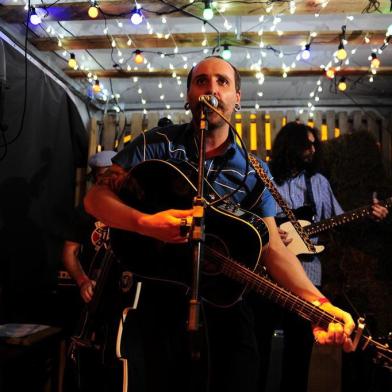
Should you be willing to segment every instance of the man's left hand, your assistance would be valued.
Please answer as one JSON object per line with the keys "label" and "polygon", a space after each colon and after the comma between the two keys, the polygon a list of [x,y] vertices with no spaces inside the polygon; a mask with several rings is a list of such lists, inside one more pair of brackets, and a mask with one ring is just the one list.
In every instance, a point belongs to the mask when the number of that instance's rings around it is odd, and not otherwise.
{"label": "man's left hand", "polygon": [[379,200],[374,195],[373,200],[372,210],[372,214],[371,216],[373,220],[378,221],[385,219],[388,214],[388,209],[385,207],[379,204]]}
{"label": "man's left hand", "polygon": [[316,343],[323,345],[342,345],[345,352],[353,351],[354,347],[350,336],[356,326],[350,314],[344,311],[328,302],[321,305],[320,308],[329,313],[337,320],[342,322],[331,322],[329,325],[327,330],[319,326],[312,327]]}

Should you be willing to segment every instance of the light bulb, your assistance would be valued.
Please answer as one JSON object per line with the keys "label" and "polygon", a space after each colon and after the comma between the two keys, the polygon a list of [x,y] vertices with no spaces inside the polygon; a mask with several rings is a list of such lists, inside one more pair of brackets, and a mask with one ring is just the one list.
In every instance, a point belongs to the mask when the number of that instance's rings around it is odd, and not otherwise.
{"label": "light bulb", "polygon": [[73,53],[70,54],[70,59],[68,61],[68,66],[73,69],[77,66],[77,63],[75,58],[75,54]]}
{"label": "light bulb", "polygon": [[33,25],[37,25],[41,23],[41,18],[36,12],[35,8],[33,7],[31,7],[30,16],[30,21]]}
{"label": "light bulb", "polygon": [[388,26],[386,35],[388,36],[392,36],[392,24]]}
{"label": "light bulb", "polygon": [[305,49],[303,50],[301,55],[302,59],[306,60],[310,58],[310,44],[306,44],[305,47]]}
{"label": "light bulb", "polygon": [[331,79],[333,79],[335,76],[335,72],[333,68],[329,68],[326,72],[326,76]]}
{"label": "light bulb", "polygon": [[338,49],[337,54],[336,52],[336,57],[340,60],[345,60],[347,56],[347,53],[344,47],[343,43],[340,43]]}
{"label": "light bulb", "polygon": [[135,7],[132,12],[131,18],[131,22],[135,25],[139,25],[142,21],[143,19],[143,15],[140,9],[138,9]]}
{"label": "light bulb", "polygon": [[99,93],[101,90],[100,84],[98,79],[97,79],[94,84],[93,86],[93,90],[95,93]]}
{"label": "light bulb", "polygon": [[231,57],[231,50],[229,49],[229,45],[226,44],[225,43],[224,48],[222,52],[222,58],[226,60],[229,60]]}
{"label": "light bulb", "polygon": [[97,18],[97,17],[99,13],[99,11],[95,3],[95,1],[92,6],[89,7],[88,12],[89,17],[93,19]]}
{"label": "light bulb", "polygon": [[371,62],[371,67],[374,68],[379,68],[380,64],[380,60],[376,57],[372,59]]}
{"label": "light bulb", "polygon": [[344,77],[342,77],[339,82],[338,85],[338,89],[341,91],[345,91],[347,88],[347,84]]}
{"label": "light bulb", "polygon": [[212,19],[214,15],[213,11],[211,7],[211,1],[209,0],[205,0],[204,3],[205,3],[205,7],[203,11],[203,18],[206,20],[210,20]]}
{"label": "light bulb", "polygon": [[144,58],[141,51],[139,50],[137,50],[133,53],[135,53],[134,60],[135,63],[138,64],[142,64],[144,62]]}

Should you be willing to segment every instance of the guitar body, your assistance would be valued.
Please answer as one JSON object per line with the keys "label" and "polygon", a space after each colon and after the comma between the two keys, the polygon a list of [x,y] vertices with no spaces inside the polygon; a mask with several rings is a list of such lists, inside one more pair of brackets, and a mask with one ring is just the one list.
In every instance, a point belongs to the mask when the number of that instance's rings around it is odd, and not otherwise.
{"label": "guitar body", "polygon": [[[304,232],[310,237],[317,235],[317,234],[336,227],[347,224],[371,215],[372,213],[372,205],[369,205],[352,210],[315,223],[311,223],[313,220],[313,214],[311,208],[307,206],[299,208],[293,211],[301,226],[305,227]],[[296,255],[303,254],[309,254],[320,253],[325,247],[318,245],[315,246],[316,252],[309,251],[306,245],[297,232],[292,224],[285,219],[281,219],[277,218],[276,221],[280,228],[288,233],[293,240],[287,247]],[[388,208],[392,206],[392,197],[379,202],[379,205]]]}
{"label": "guitar body", "polygon": [[[279,228],[287,232],[289,237],[292,238],[292,242],[286,246],[290,251],[296,255],[304,254],[308,255],[321,253],[325,247],[322,245],[315,245],[315,253],[308,249],[308,248],[290,221],[287,221],[279,226]],[[299,224],[304,227],[311,225],[311,222],[304,220],[298,220]]]}
{"label": "guitar body", "polygon": [[[224,202],[220,205],[212,206],[207,202],[205,221],[205,239],[206,249],[200,275],[200,293],[203,299],[217,306],[230,306],[239,300],[246,287],[226,277],[220,270],[220,265],[214,261],[208,249],[213,249],[228,257],[238,260],[252,270],[258,269],[263,245],[268,239],[268,231],[262,219],[250,212],[239,208],[231,203]],[[120,198],[127,204],[143,212],[152,214],[169,209],[191,209],[196,192],[197,170],[187,162],[170,162],[158,160],[150,160],[141,163],[132,169],[120,194]],[[169,244],[128,231],[111,229],[111,241],[113,250],[118,258],[137,275],[150,279],[165,280],[175,284],[183,285],[185,289],[189,288],[192,277],[192,246],[188,244]],[[205,194],[217,196],[211,186],[205,181]]]}
{"label": "guitar body", "polygon": [[[285,218],[276,218],[276,221],[279,228],[287,232],[292,241],[287,247],[290,251],[296,255],[307,254],[305,255],[318,254],[324,250],[324,246],[320,245],[315,245],[316,252],[312,252],[308,248],[295,228],[292,223]],[[293,210],[293,212],[299,223],[301,227],[305,227],[310,225],[313,220],[314,213],[311,207],[307,206],[304,206],[297,209]]]}
{"label": "guitar body", "polygon": [[[259,264],[264,242],[268,237],[268,230],[261,218],[230,203],[224,203],[215,206],[207,202],[206,215],[206,238],[205,255],[200,278],[200,292],[203,299],[217,306],[224,307],[230,306],[239,300],[246,289],[252,290],[277,304],[307,320],[326,329],[331,322],[337,322],[335,317],[322,309],[289,292],[259,273]],[[192,200],[196,193],[194,183],[197,173],[193,167],[184,163],[181,169],[172,163],[158,160],[152,160],[141,163],[132,169],[120,195],[123,201],[144,212],[152,213],[172,208],[179,209],[187,209],[192,207]],[[191,278],[192,250],[190,245],[171,245],[130,232],[112,229],[111,234],[112,249],[122,262],[130,266],[131,270],[142,278],[163,280],[168,283],[182,285],[187,291]],[[363,342],[363,349],[370,346],[376,350],[377,355],[387,364],[392,364],[391,349],[362,334],[363,322],[362,321],[353,343]],[[136,288],[136,298],[133,306],[124,310],[123,316],[126,317],[128,311],[136,309],[140,288]],[[123,355],[120,348],[122,331],[120,327],[117,340],[117,354],[120,359]],[[215,192],[206,181],[207,195]],[[127,372],[127,361],[123,361],[124,371]]]}

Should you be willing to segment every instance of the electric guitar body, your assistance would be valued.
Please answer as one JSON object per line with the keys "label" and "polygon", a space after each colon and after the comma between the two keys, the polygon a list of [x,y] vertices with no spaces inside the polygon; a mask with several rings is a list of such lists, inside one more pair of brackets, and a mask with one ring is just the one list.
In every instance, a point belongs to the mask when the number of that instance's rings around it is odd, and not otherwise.
{"label": "electric guitar body", "polygon": [[[294,214],[298,220],[299,224],[304,228],[304,232],[310,237],[315,236],[320,233],[355,221],[371,215],[372,213],[372,205],[368,205],[344,213],[315,223],[313,221],[313,215],[310,207],[306,206],[293,210]],[[291,251],[296,255],[320,253],[324,250],[324,246],[320,245],[315,245],[316,251],[314,252],[310,251],[290,221],[286,221],[286,219],[276,219],[280,229],[286,231],[293,240],[287,247]],[[392,197],[388,198],[378,203],[387,208],[392,207]]]}

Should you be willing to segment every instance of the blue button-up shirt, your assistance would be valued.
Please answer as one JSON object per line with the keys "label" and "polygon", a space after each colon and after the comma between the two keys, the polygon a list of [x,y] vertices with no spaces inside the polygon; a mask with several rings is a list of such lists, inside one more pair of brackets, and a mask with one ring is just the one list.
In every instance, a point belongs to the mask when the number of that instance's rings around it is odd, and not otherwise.
{"label": "blue button-up shirt", "polygon": [[[113,158],[113,162],[128,170],[137,164],[145,160],[154,159],[189,161],[197,166],[198,156],[198,140],[191,124],[183,124],[159,128],[155,128],[140,135],[131,143]],[[245,177],[246,161],[244,152],[235,141],[234,135],[231,134],[231,142],[223,154],[205,161],[205,175],[218,195],[222,196],[237,188]],[[253,168],[249,166],[245,184],[231,196],[232,201],[241,205],[246,201],[244,208],[250,209],[262,217],[274,216],[276,211],[275,202],[269,191],[263,186]],[[264,162],[259,161],[270,177],[271,177],[268,167]]]}

